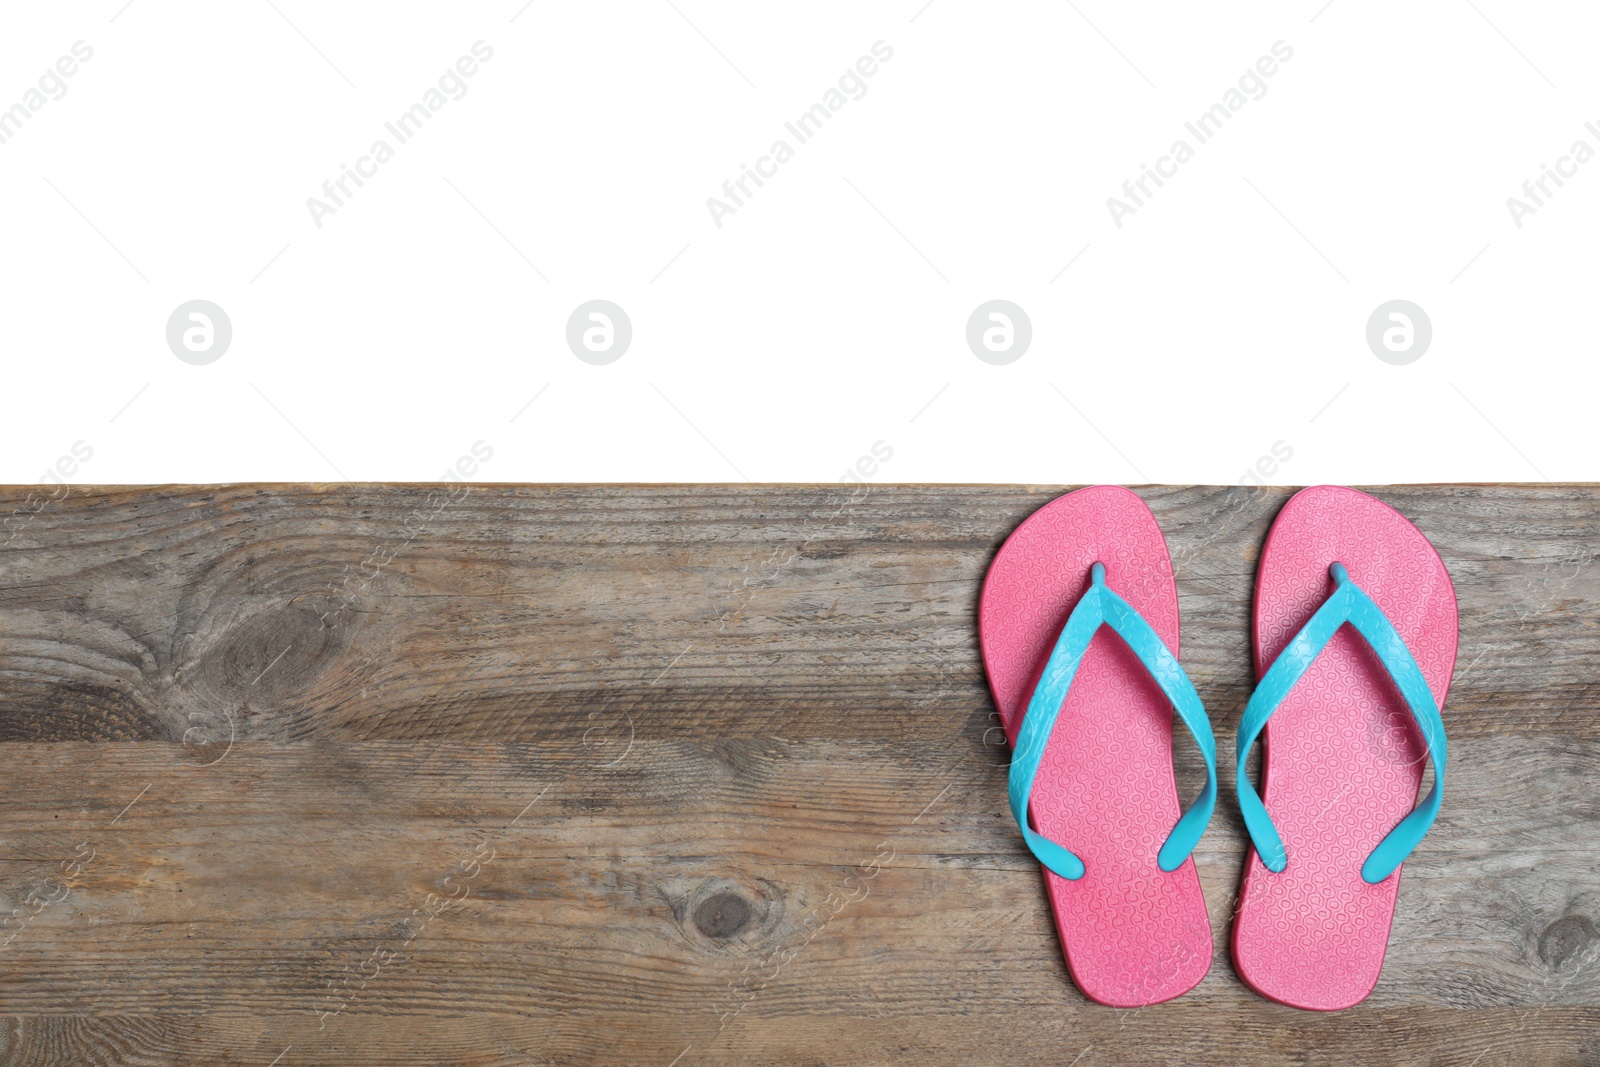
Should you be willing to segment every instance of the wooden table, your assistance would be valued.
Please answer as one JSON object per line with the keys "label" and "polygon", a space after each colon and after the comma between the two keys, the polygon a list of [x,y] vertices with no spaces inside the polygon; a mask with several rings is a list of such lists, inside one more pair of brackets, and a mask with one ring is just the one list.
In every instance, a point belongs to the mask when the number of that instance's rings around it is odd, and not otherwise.
{"label": "wooden table", "polygon": [[[1452,782],[1441,817],[1406,869],[1386,970],[1368,1002],[1333,1016],[1299,1012],[1258,999],[1234,977],[1225,944],[1246,842],[1226,775],[1216,817],[1196,856],[1218,941],[1210,976],[1180,1001],[1130,1012],[1089,1004],[1068,980],[1036,867],[1005,807],[1006,754],[976,651],[975,604],[988,559],[1016,523],[1062,488],[963,486],[232,486],[1,490],[0,629],[0,898],[11,911],[0,961],[0,1064],[380,1064],[1035,1063],[1600,1063],[1600,490],[1592,486],[1428,486],[1377,490],[1432,537],[1453,572],[1462,608],[1461,654],[1448,707]],[[1177,562],[1185,663],[1216,723],[1224,765],[1250,684],[1248,606],[1257,551],[1287,489],[1192,487],[1141,489],[1163,525]],[[1198,783],[1198,759],[1179,767],[1185,796]]]}

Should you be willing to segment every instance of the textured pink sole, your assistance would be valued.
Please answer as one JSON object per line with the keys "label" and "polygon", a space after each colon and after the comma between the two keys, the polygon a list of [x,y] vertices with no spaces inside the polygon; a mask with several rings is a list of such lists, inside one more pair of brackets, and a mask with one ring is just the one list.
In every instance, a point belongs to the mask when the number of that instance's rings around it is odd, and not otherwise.
{"label": "textured pink sole", "polygon": [[[1208,971],[1212,953],[1211,927],[1192,859],[1168,874],[1157,867],[1157,852],[1181,814],[1172,768],[1173,709],[1136,657],[1116,635],[1104,629],[1090,643],[1049,742],[1034,785],[1031,810],[1036,830],[1070,848],[1083,860],[1087,873],[1075,883],[1044,871],[1051,905],[1071,974],[1085,996],[1109,1006],[1136,1007],[1168,1000],[1192,989]],[[1103,486],[1084,489],[1055,500],[1030,516],[1003,545],[987,573],[980,606],[981,643],[991,691],[1013,745],[1035,681],[1073,607],[1087,587],[1093,562],[1105,563],[1108,585],[1142,613],[1176,656],[1179,651],[1178,605],[1170,560],[1161,530],[1141,498],[1124,488]]]}
{"label": "textured pink sole", "polygon": [[[1311,1010],[1337,1010],[1359,1003],[1373,990],[1383,964],[1401,873],[1370,886],[1359,875],[1365,857],[1417,802],[1426,748],[1401,696],[1364,640],[1345,625],[1266,725],[1262,796],[1287,849],[1288,867],[1277,875],[1267,871],[1253,851],[1249,855],[1231,942],[1238,974],[1259,994],[1283,1004]],[[1255,665],[1258,678],[1333,590],[1328,567],[1337,560],[1386,613],[1414,654],[1439,705],[1444,705],[1456,654],[1458,611],[1450,578],[1432,543],[1405,518],[1373,497],[1344,487],[1318,486],[1301,491],[1286,504],[1272,527],[1258,569],[1255,609]]]}

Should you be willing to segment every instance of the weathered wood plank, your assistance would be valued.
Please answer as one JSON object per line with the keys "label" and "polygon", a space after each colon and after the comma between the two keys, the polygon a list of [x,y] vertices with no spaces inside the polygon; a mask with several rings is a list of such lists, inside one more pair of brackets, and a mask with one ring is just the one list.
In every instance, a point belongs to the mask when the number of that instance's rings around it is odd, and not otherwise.
{"label": "weathered wood plank", "polygon": [[[641,742],[611,767],[579,746],[489,746],[466,743],[242,743],[214,767],[186,768],[176,745],[28,745],[10,780],[17,797],[0,824],[0,886],[18,899],[54,873],[61,860],[93,852],[69,899],[41,911],[8,945],[8,1005],[42,1013],[61,1000],[52,984],[107,985],[97,1003],[107,1011],[311,1008],[343,962],[353,967],[431,893],[448,896],[452,871],[467,900],[442,914],[426,953],[478,973],[457,979],[464,991],[528,1012],[592,983],[584,1003],[609,1011],[643,1003],[667,1016],[698,1011],[709,989],[692,968],[777,953],[806,932],[800,922],[863,861],[883,860],[871,887],[851,881],[851,906],[829,924],[842,936],[806,952],[851,972],[858,951],[939,961],[938,981],[895,1009],[907,1015],[938,1014],[949,975],[1015,965],[1007,984],[1039,996],[1058,981],[1054,934],[1038,900],[1038,870],[996,811],[1005,769],[917,747],[733,741],[699,747],[683,742]],[[1373,1003],[1487,1006],[1585,1005],[1600,997],[1600,971],[1562,970],[1596,940],[1582,919],[1600,908],[1593,851],[1600,816],[1549,827],[1528,810],[1498,826],[1464,798],[1408,865],[1392,956]],[[1199,855],[1220,955],[1223,951],[1245,839],[1231,817],[1210,832]],[[556,960],[515,982],[478,984],[569,930],[587,946],[583,960]],[[736,945],[699,929],[699,905],[725,891],[740,897]],[[433,979],[390,972],[382,1010],[425,1010]],[[1495,746],[1469,743],[1459,757],[1464,797],[1494,790],[1484,766]],[[823,1014],[839,1007],[830,986],[799,983],[766,1002],[779,1011],[792,994]],[[1517,761],[1573,786],[1583,778],[1528,741]],[[1231,1004],[1239,991],[1223,963],[1190,998]],[[657,983],[662,961],[688,968],[684,983]],[[176,942],[196,958],[164,965]],[[478,859],[482,870],[465,879],[458,865]],[[126,796],[138,804],[111,826]]]}
{"label": "weathered wood plank", "polygon": [[1357,1009],[1335,1015],[1286,1018],[1287,1009],[1259,1001],[1222,1022],[1212,1007],[1175,1002],[1134,1012],[1102,1011],[1051,1004],[1001,1006],[964,1014],[959,1025],[930,1033],[925,1020],[895,1020],[867,986],[857,989],[851,1015],[776,1019],[758,1028],[741,1021],[710,1038],[679,1020],[662,1020],[654,1032],[643,1031],[636,1013],[576,1017],[551,1022],[480,1009],[462,997],[451,1005],[455,1012],[397,1034],[393,1020],[351,1017],[314,1036],[231,1015],[6,1016],[0,1051],[9,1067],[104,1063],[159,1067],[181,1064],[263,1067],[283,1053],[281,1063],[330,1063],[353,1067],[388,1067],[396,1063],[483,1067],[536,1063],[671,1063],[712,1062],[865,1065],[899,1062],[954,1064],[1003,1062],[1108,1064],[1271,1062],[1336,1067],[1352,1063],[1509,1064],[1551,1067],[1590,1062],[1600,1009],[1463,1011],[1449,1008]]}
{"label": "weathered wood plank", "polygon": [[[191,713],[237,708],[243,737],[412,737],[420,730],[535,740],[526,702],[559,695],[569,708],[614,704],[677,663],[648,699],[660,730],[699,737],[717,700],[806,707],[793,725],[826,736],[881,736],[882,724],[851,712],[863,701],[905,721],[981,708],[985,700],[971,636],[971,609],[988,555],[1015,523],[1057,491],[1000,487],[870,488],[851,498],[829,489],[512,488],[476,491],[424,522],[413,519],[427,489],[378,485],[359,489],[245,487],[87,492],[43,511],[7,547],[3,591],[7,641],[0,669],[10,739],[181,738]],[[1594,487],[1406,487],[1378,491],[1417,520],[1449,560],[1463,599],[1463,655],[1452,703],[1459,731],[1502,731],[1560,718],[1591,692],[1593,651],[1600,643],[1597,501]],[[1255,553],[1286,489],[1150,490],[1173,549],[1185,608],[1185,663],[1222,705],[1248,692],[1247,610]],[[739,720],[716,725],[758,737],[765,723]],[[1593,718],[1577,714],[1567,728],[1594,732]],[[423,725],[424,708],[448,704]]]}
{"label": "weathered wood plank", "polygon": [[[220,486],[87,489],[10,527],[0,557],[0,903],[22,911],[0,935],[1,1063],[258,1063],[366,1063],[651,1062],[736,1062],[1067,1062],[1295,1061],[1574,1062],[1595,1054],[1600,1006],[1600,798],[1591,781],[1600,748],[1600,491],[1591,486],[1406,487],[1377,490],[1430,534],[1451,568],[1462,604],[1462,654],[1446,715],[1452,738],[1452,788],[1439,822],[1407,869],[1388,964],[1375,995],[1352,1011],[1325,1018],[1264,1003],[1238,984],[1225,953],[1244,841],[1228,787],[1197,858],[1218,941],[1212,974],[1181,1002],[1127,1014],[1087,1004],[1066,979],[1037,872],[1008,822],[1000,741],[976,650],[974,606],[987,559],[1018,521],[1061,489],[1010,487],[654,487]],[[1183,658],[1216,722],[1224,754],[1249,688],[1248,602],[1258,546],[1288,489],[1146,489],[1174,552],[1183,609]],[[877,860],[870,883],[850,871]]]}

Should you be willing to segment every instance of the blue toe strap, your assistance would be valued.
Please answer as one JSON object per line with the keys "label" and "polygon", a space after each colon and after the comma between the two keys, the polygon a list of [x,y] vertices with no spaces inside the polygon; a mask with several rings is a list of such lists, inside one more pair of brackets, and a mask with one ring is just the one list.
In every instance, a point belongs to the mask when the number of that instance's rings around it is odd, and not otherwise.
{"label": "blue toe strap", "polygon": [[1173,706],[1196,741],[1206,764],[1207,782],[1194,803],[1182,814],[1157,855],[1160,870],[1173,871],[1189,857],[1211,818],[1216,798],[1215,744],[1209,720],[1194,687],[1176,659],[1148,622],[1128,603],[1105,584],[1105,567],[1096,561],[1091,570],[1091,585],[1073,610],[1056,643],[1030,699],[1018,736],[1009,774],[1009,796],[1012,812],[1031,851],[1047,868],[1067,880],[1077,880],[1085,874],[1084,864],[1075,853],[1029,828],[1027,812],[1034,780],[1060,711],[1086,649],[1101,626],[1110,626],[1139,658]]}
{"label": "blue toe strap", "polygon": [[1383,881],[1407,858],[1429,829],[1441,805],[1447,757],[1445,734],[1439,710],[1430,688],[1408,647],[1382,609],[1352,580],[1343,564],[1334,563],[1330,569],[1337,589],[1285,647],[1262,678],[1243,714],[1237,737],[1237,789],[1244,820],[1261,861],[1271,872],[1281,872],[1287,865],[1287,852],[1272,820],[1245,770],[1247,755],[1269,719],[1343,624],[1347,622],[1367,641],[1395,683],[1419,727],[1435,767],[1435,781],[1428,795],[1373,849],[1362,866],[1362,878],[1371,885]]}

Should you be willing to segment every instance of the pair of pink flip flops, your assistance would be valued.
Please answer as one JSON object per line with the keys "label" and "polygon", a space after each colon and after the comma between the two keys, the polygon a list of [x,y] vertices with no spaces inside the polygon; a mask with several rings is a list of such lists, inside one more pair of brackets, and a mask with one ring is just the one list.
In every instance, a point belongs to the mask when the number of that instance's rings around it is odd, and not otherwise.
{"label": "pair of pink flip flops", "polygon": [[[1446,759],[1440,719],[1456,655],[1457,607],[1449,575],[1428,538],[1388,505],[1348,487],[1318,486],[1294,495],[1278,515],[1259,560],[1254,601],[1254,660],[1261,687],[1246,710],[1239,740],[1247,751],[1259,731],[1264,742],[1259,798],[1238,761],[1238,799],[1253,840],[1233,921],[1232,952],[1239,977],[1267,999],[1310,1010],[1337,1010],[1358,1003],[1373,990],[1383,963],[1404,859],[1437,812]],[[1090,999],[1120,1008],[1153,1004],[1185,994],[1207,974],[1213,954],[1212,926],[1192,857],[1171,855],[1181,810],[1172,764],[1176,665],[1180,645],[1178,593],[1164,536],[1146,504],[1128,489],[1101,485],[1071,493],[1034,512],[1005,542],[989,569],[979,610],[982,649],[993,695],[1013,747],[1028,717],[1040,716],[1013,757],[1012,802],[1031,846],[1044,863],[1048,893],[1071,975]],[[1122,625],[1074,616],[1074,608],[1104,600],[1140,616],[1146,643]],[[1435,790],[1417,803],[1424,767],[1433,759]],[[1195,732],[1210,765],[1210,729]]]}

